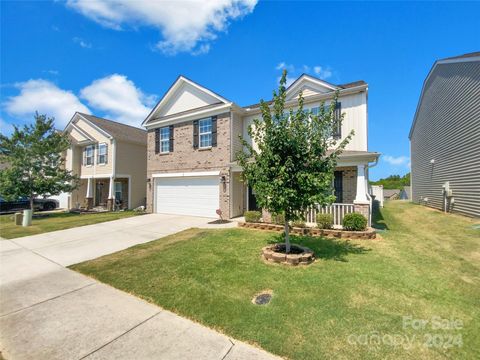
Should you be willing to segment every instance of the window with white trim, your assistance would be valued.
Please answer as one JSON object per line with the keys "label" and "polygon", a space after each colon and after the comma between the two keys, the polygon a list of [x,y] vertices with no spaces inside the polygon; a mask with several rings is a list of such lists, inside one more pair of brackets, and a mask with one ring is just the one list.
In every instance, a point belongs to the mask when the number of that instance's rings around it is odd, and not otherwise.
{"label": "window with white trim", "polygon": [[207,148],[212,146],[212,119],[208,118],[206,119],[199,120],[199,147],[202,148]]}
{"label": "window with white trim", "polygon": [[170,150],[170,128],[168,127],[164,127],[160,129],[160,153],[168,153]]}
{"label": "window with white trim", "polygon": [[84,165],[89,166],[93,165],[94,161],[94,146],[92,145],[90,145],[85,148],[85,158]]}
{"label": "window with white trim", "polygon": [[100,164],[106,164],[107,160],[107,144],[105,143],[100,143],[98,147],[98,154],[97,163]]}

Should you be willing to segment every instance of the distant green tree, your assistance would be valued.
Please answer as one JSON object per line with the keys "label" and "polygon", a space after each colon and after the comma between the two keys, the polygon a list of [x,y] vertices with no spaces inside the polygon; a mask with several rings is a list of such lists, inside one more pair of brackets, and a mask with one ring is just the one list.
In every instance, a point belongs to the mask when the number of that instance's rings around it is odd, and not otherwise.
{"label": "distant green tree", "polygon": [[34,198],[40,196],[57,195],[63,192],[70,192],[78,186],[78,177],[74,175],[64,167],[65,160],[64,155],[70,144],[68,137],[54,129],[54,119],[36,113],[34,125],[26,125],[21,128],[14,126],[14,130],[10,137],[0,134],[0,163],[6,164],[6,168],[0,171],[0,195],[8,200],[24,196],[30,198],[30,207],[33,211]]}
{"label": "distant green tree", "polygon": [[315,204],[331,204],[336,199],[332,192],[332,179],[338,156],[351,139],[353,132],[342,140],[337,140],[332,135],[344,116],[336,113],[337,94],[327,109],[321,104],[318,114],[303,110],[303,98],[301,93],[298,98],[298,110],[286,110],[286,74],[284,70],[278,91],[274,91],[272,104],[261,101],[261,118],[255,119],[247,131],[256,146],[255,148],[242,138],[246,152],[238,152],[237,159],[243,170],[243,176],[255,192],[257,201],[260,206],[274,214],[284,214],[286,253],[290,252],[289,222],[298,219],[307,208]]}
{"label": "distant green tree", "polygon": [[370,181],[370,184],[375,185],[383,185],[384,189],[398,189],[403,190],[405,186],[410,186],[410,172],[403,176],[397,175],[391,175],[385,178],[380,179],[376,181]]}

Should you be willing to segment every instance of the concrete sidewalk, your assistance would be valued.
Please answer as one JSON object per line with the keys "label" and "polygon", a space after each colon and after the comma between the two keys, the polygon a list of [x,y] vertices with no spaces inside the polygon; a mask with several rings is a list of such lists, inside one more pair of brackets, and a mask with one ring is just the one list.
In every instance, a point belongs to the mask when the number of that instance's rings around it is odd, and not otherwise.
{"label": "concrete sidewalk", "polygon": [[[92,238],[93,234],[100,234],[101,224],[95,225],[97,232],[88,225],[70,233],[73,239],[53,233],[46,237],[40,235],[13,240],[0,240],[0,338],[1,352],[8,360],[15,359],[231,359],[276,359],[273,355],[233,339],[125,293],[61,266],[95,257],[146,241],[152,236],[157,238],[182,229],[165,215],[151,216],[141,216],[147,229],[137,233],[132,229],[128,230],[116,222],[138,219],[133,218],[114,221],[113,227],[107,226],[101,234],[114,233],[121,245],[115,244],[113,235],[102,243],[102,238]],[[194,218],[189,226],[185,218],[185,227],[201,226],[199,218]],[[167,221],[163,226],[157,226],[160,220]],[[84,229],[86,235],[82,235],[80,229]],[[131,221],[133,227],[139,225]],[[156,233],[149,236],[144,233]],[[151,227],[147,226],[151,219]]]}

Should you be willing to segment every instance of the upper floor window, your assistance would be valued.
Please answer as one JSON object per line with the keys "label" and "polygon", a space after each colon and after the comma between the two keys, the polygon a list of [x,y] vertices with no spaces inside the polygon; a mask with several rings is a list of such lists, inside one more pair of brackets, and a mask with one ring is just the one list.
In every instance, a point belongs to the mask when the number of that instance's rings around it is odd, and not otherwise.
{"label": "upper floor window", "polygon": [[212,146],[212,119],[208,118],[206,119],[199,120],[199,147],[202,148],[207,148]]}
{"label": "upper floor window", "polygon": [[100,143],[98,147],[98,153],[97,160],[97,164],[106,164],[107,162],[107,144],[105,143]]}
{"label": "upper floor window", "polygon": [[160,152],[163,153],[168,153],[170,150],[170,128],[168,127],[162,127],[164,128],[160,128]]}
{"label": "upper floor window", "polygon": [[90,146],[86,146],[84,152],[84,165],[89,166],[93,165],[94,163],[94,146],[92,145],[88,145]]}

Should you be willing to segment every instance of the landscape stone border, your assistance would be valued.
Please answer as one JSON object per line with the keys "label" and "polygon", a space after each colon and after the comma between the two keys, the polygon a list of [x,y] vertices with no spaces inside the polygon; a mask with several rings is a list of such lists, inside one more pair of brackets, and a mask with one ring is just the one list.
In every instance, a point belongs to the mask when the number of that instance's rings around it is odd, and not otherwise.
{"label": "landscape stone border", "polygon": [[277,252],[276,249],[277,245],[282,245],[280,244],[272,244],[262,248],[262,257],[267,261],[275,263],[280,263],[293,266],[302,265],[307,265],[313,263],[315,259],[314,252],[310,249],[296,244],[292,244],[292,248],[294,246],[303,250],[303,252],[298,254],[286,254],[281,252]]}
{"label": "landscape stone border", "polygon": [[[306,228],[293,227],[291,230],[291,234],[298,235],[303,235],[323,237],[346,239],[376,239],[376,231],[372,228],[368,228],[364,231],[351,231],[336,229],[324,229],[305,227]],[[281,232],[285,231],[284,230],[284,226],[275,224],[267,223],[240,222],[237,224],[241,227],[253,229]]]}

